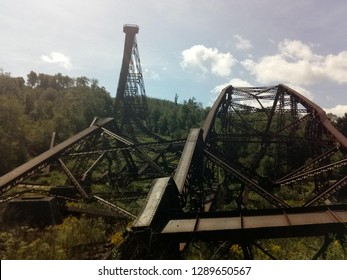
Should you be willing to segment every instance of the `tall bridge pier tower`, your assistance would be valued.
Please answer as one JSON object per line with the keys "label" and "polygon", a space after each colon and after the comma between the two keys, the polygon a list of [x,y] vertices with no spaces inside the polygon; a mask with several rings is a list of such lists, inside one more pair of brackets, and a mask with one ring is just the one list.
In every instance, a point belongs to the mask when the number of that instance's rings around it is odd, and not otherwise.
{"label": "tall bridge pier tower", "polygon": [[146,96],[142,72],[140,58],[136,39],[136,35],[139,31],[139,26],[131,24],[127,24],[123,26],[123,32],[126,34],[124,46],[124,50],[122,64],[119,79],[115,102],[115,107],[116,115],[120,122],[122,127],[125,122],[133,121],[138,118],[142,118],[146,115],[147,109]]}

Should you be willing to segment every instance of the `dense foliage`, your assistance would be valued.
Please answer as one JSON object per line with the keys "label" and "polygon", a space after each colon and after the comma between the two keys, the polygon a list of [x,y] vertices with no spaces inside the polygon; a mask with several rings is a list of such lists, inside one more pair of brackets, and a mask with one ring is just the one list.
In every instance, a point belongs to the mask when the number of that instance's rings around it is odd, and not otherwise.
{"label": "dense foliage", "polygon": [[[60,142],[89,126],[94,117],[110,117],[114,116],[113,107],[113,99],[104,87],[100,87],[97,80],[84,77],[72,78],[61,74],[49,75],[31,71],[27,76],[26,82],[23,77],[12,77],[8,74],[0,73],[0,152],[1,156],[0,167],[0,175],[4,174],[31,158],[40,154],[49,148],[52,133],[57,132],[56,142]],[[176,96],[175,101],[168,101],[148,98],[148,113],[145,120],[148,127],[152,132],[171,137],[178,138],[186,136],[191,127],[200,127],[208,111],[193,98],[178,105]]]}
{"label": "dense foliage", "polygon": [[44,74],[37,74],[33,71],[28,74],[27,82],[22,78],[14,78],[4,74],[0,74],[0,153],[2,156],[0,163],[0,175],[5,173],[27,160],[41,153],[49,148],[51,136],[53,132],[57,132],[57,141],[62,141],[80,131],[88,126],[95,116],[102,117],[110,116],[112,113],[112,99],[109,94],[104,88],[99,86],[97,80],[84,77],[73,79],[59,74],[52,76]]}
{"label": "dense foliage", "polygon": [[147,126],[152,132],[165,136],[169,136],[173,138],[181,138],[187,136],[191,128],[202,127],[204,119],[205,119],[210,108],[203,108],[202,104],[197,102],[195,98],[191,98],[187,101],[184,101],[183,104],[177,104],[177,95],[174,102],[170,101],[148,98],[147,102],[149,112],[146,120]]}
{"label": "dense foliage", "polygon": [[[96,218],[92,219],[84,216],[78,218],[70,216],[65,219],[61,224],[47,227],[43,229],[24,227],[18,227],[0,231],[0,257],[2,260],[7,259],[24,260],[41,259],[84,259],[95,258],[100,250],[105,254],[104,245],[118,243],[113,240],[119,235],[120,228],[116,226],[112,226],[101,218]],[[86,244],[90,245],[86,249]],[[112,235],[115,230],[116,233]]]}
{"label": "dense foliage", "polygon": [[345,135],[347,138],[347,113],[345,113],[343,117],[336,118],[335,122],[333,122],[333,123],[341,133]]}

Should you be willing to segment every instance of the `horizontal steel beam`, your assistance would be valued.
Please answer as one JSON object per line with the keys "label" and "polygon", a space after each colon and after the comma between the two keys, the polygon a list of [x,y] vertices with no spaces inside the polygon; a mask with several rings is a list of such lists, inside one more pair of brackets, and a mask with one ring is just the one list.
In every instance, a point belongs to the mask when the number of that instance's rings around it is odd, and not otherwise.
{"label": "horizontal steel beam", "polygon": [[157,235],[161,238],[170,239],[180,242],[188,242],[192,240],[208,241],[213,240],[217,241],[224,240],[236,241],[262,239],[293,237],[316,236],[325,235],[328,233],[347,233],[347,205],[341,205],[336,207],[314,207],[307,209],[283,209],[261,210],[245,212],[224,212],[196,213],[193,215],[181,215],[170,220]]}

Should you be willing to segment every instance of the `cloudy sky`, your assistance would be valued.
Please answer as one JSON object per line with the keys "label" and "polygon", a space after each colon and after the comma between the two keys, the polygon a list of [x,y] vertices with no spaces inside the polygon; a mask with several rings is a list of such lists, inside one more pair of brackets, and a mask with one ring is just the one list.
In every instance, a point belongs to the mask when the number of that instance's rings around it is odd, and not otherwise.
{"label": "cloudy sky", "polygon": [[25,77],[31,70],[41,73],[55,74],[60,73],[73,77],[84,76],[97,79],[114,97],[116,91],[122,58],[124,41],[123,24],[137,24],[141,28],[137,37],[147,95],[173,101],[177,92],[180,101],[193,97],[206,106],[211,105],[222,88],[230,83],[236,86],[252,86],[288,84],[328,111],[342,116],[347,110],[347,1],[343,0],[229,0],[93,0],[0,0],[0,7],[0,68],[14,76]]}

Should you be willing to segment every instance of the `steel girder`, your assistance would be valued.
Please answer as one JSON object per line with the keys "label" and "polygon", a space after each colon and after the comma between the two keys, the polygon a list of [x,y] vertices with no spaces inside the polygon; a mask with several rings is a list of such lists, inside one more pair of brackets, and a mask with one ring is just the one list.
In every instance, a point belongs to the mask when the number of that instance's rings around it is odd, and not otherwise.
{"label": "steel girder", "polygon": [[[187,198],[199,201],[198,207],[185,208],[189,212],[200,212],[213,207],[213,199],[221,197],[218,193],[223,193],[223,199],[229,198],[228,204],[234,196],[234,207],[249,207],[254,209],[279,208],[286,208],[316,205],[327,199],[335,192],[346,185],[346,176],[343,168],[347,163],[345,156],[347,140],[329,122],[321,108],[295,91],[283,85],[269,87],[235,88],[231,86],[224,89],[209,112],[202,131],[198,129],[191,130],[174,177],[174,181],[181,197],[181,207],[187,206]],[[253,191],[256,195],[255,202],[247,204],[249,196]],[[300,195],[297,201],[290,198],[290,190]],[[229,192],[239,192],[239,197],[226,194]],[[262,204],[258,201],[260,196],[263,200]],[[289,185],[289,190],[281,190]],[[196,205],[191,200],[189,205]],[[220,211],[221,205],[216,202]]]}
{"label": "steel girder", "polygon": [[[226,87],[221,93],[211,110],[204,124],[204,146],[213,154],[211,146],[219,153],[214,155],[215,161],[219,156],[219,161],[238,162],[238,169],[224,168],[225,173],[233,177],[229,183],[241,182],[241,203],[246,203],[253,185],[258,183],[275,197],[268,196],[265,200],[274,206],[277,199],[291,206],[307,206],[321,203],[347,184],[345,166],[347,139],[331,125],[325,113],[320,107],[297,92],[283,85],[268,87],[246,88]],[[286,186],[297,192],[305,188],[303,201],[289,201],[281,191],[281,186]],[[253,183],[249,185],[236,174],[239,172]]]}
{"label": "steel girder", "polygon": [[[125,199],[135,201],[146,196],[148,190],[140,190],[128,186],[134,181],[147,180],[149,185],[151,180],[158,177],[171,175],[175,170],[185,139],[179,139],[172,141],[158,141],[150,143],[135,143],[119,133],[117,124],[114,119],[109,118],[97,122],[86,129],[5,175],[0,178],[0,191],[4,201],[16,196],[16,192],[12,195],[7,195],[7,192],[20,184],[26,182],[33,175],[38,177],[47,174],[40,172],[46,165],[51,164],[50,172],[62,169],[66,175],[67,179],[64,186],[74,186],[78,196],[85,200],[93,199],[109,208],[110,204],[104,203],[105,198],[109,199],[111,193],[113,201]],[[128,210],[120,211],[115,204],[113,210],[129,218]],[[103,189],[99,189],[97,196],[90,190],[97,185],[104,185]],[[59,193],[59,198],[73,199],[67,192],[63,195]],[[51,182],[51,184],[44,187],[56,187],[58,182]],[[36,191],[42,193],[41,188],[33,188],[27,191]],[[50,193],[50,195],[56,196],[58,194]]]}

